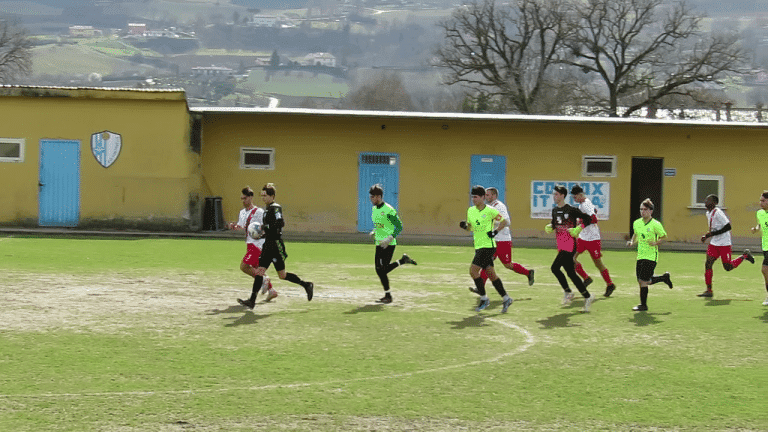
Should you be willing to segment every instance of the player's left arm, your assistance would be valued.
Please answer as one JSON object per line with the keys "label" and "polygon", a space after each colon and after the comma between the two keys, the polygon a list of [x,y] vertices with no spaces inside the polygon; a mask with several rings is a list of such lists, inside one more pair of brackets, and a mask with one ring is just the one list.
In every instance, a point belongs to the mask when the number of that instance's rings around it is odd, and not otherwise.
{"label": "player's left arm", "polygon": [[493,238],[503,229],[508,225],[508,222],[498,210],[492,207],[491,208],[491,212],[495,212],[493,219],[494,222],[498,222],[500,224],[494,229],[492,224],[491,226],[491,230],[487,232],[488,238]]}
{"label": "player's left arm", "polygon": [[667,238],[667,234],[663,227],[660,224],[656,226],[655,233],[657,235],[655,241],[649,241],[648,244],[652,246],[658,246],[664,242]]}
{"label": "player's left arm", "polygon": [[591,224],[596,222],[596,216],[594,220],[592,216],[587,214],[578,209],[576,209],[577,214],[574,216],[582,221],[581,222],[584,226],[585,227]]}
{"label": "player's left arm", "polygon": [[282,214],[282,209],[280,208],[276,208],[274,214],[274,224],[276,229],[281,229],[285,226],[285,222],[283,217]]}
{"label": "player's left arm", "polygon": [[391,235],[395,237],[402,231],[403,227],[401,219],[400,220],[399,215],[395,214],[388,214],[387,216],[388,220],[393,224],[394,229]]}
{"label": "player's left arm", "polygon": [[726,233],[732,229],[730,222],[722,211],[723,210],[718,210],[718,219],[720,219],[720,222],[725,222],[724,226],[720,229],[708,232],[705,236],[706,238]]}
{"label": "player's left arm", "polygon": [[501,231],[505,228],[510,226],[510,221],[508,217],[504,217],[504,215],[500,213],[496,218],[496,220],[500,222],[499,223],[497,227],[494,229],[497,231]]}

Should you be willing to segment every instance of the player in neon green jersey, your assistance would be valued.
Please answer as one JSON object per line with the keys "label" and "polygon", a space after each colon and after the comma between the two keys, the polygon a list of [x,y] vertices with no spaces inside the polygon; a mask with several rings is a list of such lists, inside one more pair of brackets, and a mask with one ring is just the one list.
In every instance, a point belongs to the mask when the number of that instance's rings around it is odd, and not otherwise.
{"label": "player in neon green jersey", "polygon": [[[513,300],[506,292],[500,279],[495,272],[493,261],[496,249],[495,236],[508,225],[509,221],[501,216],[500,212],[493,207],[486,205],[485,198],[485,189],[481,186],[474,186],[471,191],[471,197],[473,206],[468,208],[466,221],[461,221],[459,225],[464,230],[473,232],[474,239],[475,255],[470,267],[469,272],[481,297],[476,311],[480,311],[488,307],[490,302],[485,289],[481,271],[485,271],[492,283],[503,300],[502,313],[506,313]],[[499,225],[494,230],[494,221],[498,221]]]}
{"label": "player in neon green jersey", "polygon": [[661,276],[654,276],[654,271],[658,260],[659,246],[668,235],[660,222],[652,217],[654,206],[650,199],[645,199],[640,206],[641,218],[634,221],[633,226],[634,233],[632,239],[626,245],[631,246],[637,243],[637,254],[636,273],[640,289],[640,299],[641,303],[633,308],[634,311],[647,311],[648,286],[660,282],[665,282],[671,290],[673,286],[668,271]]}
{"label": "player in neon green jersey", "polygon": [[[754,233],[758,231],[762,231],[762,248],[764,259],[762,265],[762,272],[766,286],[766,290],[768,291],[768,191],[764,191],[760,196],[759,203],[761,209],[757,211],[756,216],[758,225],[750,229]],[[768,306],[768,295],[763,303],[764,306]]]}
{"label": "player in neon green jersey", "polygon": [[376,302],[387,304],[392,303],[388,273],[403,264],[418,264],[405,253],[399,261],[391,262],[396,244],[396,237],[403,229],[402,223],[395,208],[383,200],[383,185],[375,184],[369,190],[370,200],[372,204],[372,218],[374,229],[371,233],[374,237],[376,246],[375,259],[375,268],[384,289],[385,295]]}

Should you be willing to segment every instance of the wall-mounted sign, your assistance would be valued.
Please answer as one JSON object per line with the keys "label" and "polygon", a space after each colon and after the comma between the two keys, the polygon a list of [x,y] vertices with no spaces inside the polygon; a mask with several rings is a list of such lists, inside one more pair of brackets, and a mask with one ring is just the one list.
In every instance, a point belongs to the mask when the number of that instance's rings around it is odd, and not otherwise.
{"label": "wall-mounted sign", "polygon": [[532,181],[531,186],[531,213],[529,217],[537,219],[548,219],[552,217],[552,209],[555,205],[552,195],[555,185],[559,184],[566,186],[568,193],[566,199],[566,203],[578,208],[578,203],[574,202],[570,191],[573,186],[578,184],[583,188],[586,196],[594,205],[599,220],[608,220],[610,215],[610,183],[606,182],[574,181]]}
{"label": "wall-mounted sign", "polygon": [[120,153],[122,144],[121,141],[121,135],[108,131],[102,131],[91,135],[91,144],[92,152],[97,162],[105,168],[111,166],[116,160]]}
{"label": "wall-mounted sign", "polygon": [[664,171],[664,176],[667,177],[672,177],[676,176],[676,168],[665,168]]}

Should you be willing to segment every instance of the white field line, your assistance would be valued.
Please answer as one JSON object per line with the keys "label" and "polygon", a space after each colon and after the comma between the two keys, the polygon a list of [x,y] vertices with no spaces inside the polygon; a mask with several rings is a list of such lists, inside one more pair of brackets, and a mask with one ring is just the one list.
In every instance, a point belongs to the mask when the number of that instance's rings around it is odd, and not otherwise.
{"label": "white field line", "polygon": [[[494,356],[490,358],[452,365],[409,372],[349,379],[340,379],[309,383],[273,384],[258,386],[236,387],[221,389],[173,390],[141,391],[113,392],[56,393],[24,394],[0,394],[0,398],[37,398],[93,397],[114,396],[141,396],[210,393],[223,393],[235,391],[250,391],[293,388],[300,388],[314,386],[322,386],[355,382],[407,377],[417,375],[457,369],[489,363],[494,363],[506,357],[523,353],[536,343],[534,336],[527,330],[515,324],[502,321],[492,318],[485,319],[517,331],[525,337],[525,343],[511,351]],[[464,315],[464,313],[453,312],[430,308],[425,309],[443,313]]]}

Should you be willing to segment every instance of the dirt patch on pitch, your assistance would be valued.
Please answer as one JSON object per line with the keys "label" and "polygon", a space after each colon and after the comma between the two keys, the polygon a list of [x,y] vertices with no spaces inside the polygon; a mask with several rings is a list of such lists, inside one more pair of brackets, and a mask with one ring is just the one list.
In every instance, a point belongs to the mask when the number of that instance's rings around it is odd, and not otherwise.
{"label": "dirt patch on pitch", "polygon": [[[236,299],[246,297],[250,292],[249,278],[236,270],[226,274],[195,273],[162,275],[106,274],[72,275],[60,274],[34,274],[10,271],[5,273],[4,287],[0,295],[0,301],[4,306],[0,311],[0,330],[23,331],[38,331],[63,330],[116,333],[123,328],[143,327],[150,330],[163,328],[195,325],[193,317],[238,308]],[[325,274],[314,274],[316,282],[314,303],[331,302],[362,306],[380,297],[383,291],[375,274],[370,278],[338,277],[338,268]],[[299,303],[306,303],[306,295],[302,287],[271,277],[280,297],[267,306],[272,312],[297,307]],[[440,283],[435,280],[401,277],[392,279],[393,286],[404,287],[393,291],[399,304],[410,304],[409,300],[426,297],[434,294],[410,288]],[[183,315],[190,315],[190,320],[176,319]],[[327,284],[321,280],[332,281]]]}

